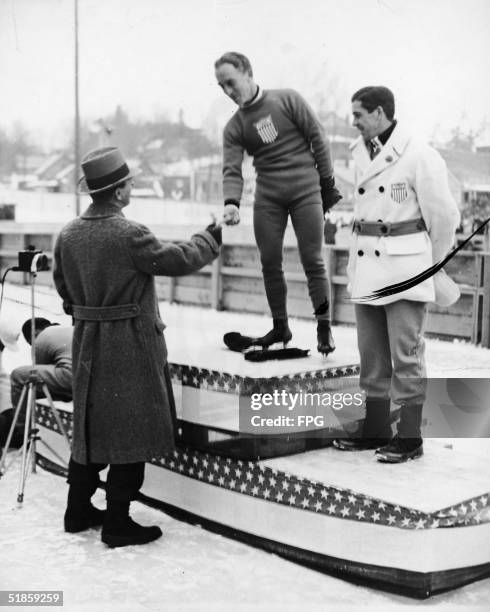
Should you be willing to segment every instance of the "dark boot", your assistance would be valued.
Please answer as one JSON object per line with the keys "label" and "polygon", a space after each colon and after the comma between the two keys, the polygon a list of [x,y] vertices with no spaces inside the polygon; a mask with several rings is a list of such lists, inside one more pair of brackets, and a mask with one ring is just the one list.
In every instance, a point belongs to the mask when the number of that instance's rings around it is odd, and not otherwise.
{"label": "dark boot", "polygon": [[391,427],[389,422],[390,414],[390,400],[378,398],[366,398],[366,416],[362,428],[356,432],[352,438],[339,439],[335,439],[333,443],[336,448],[340,450],[351,451],[357,451],[375,449],[385,445],[389,443],[392,437]]}
{"label": "dark boot", "polygon": [[263,336],[256,339],[255,343],[265,348],[267,348],[273,344],[280,342],[282,342],[285,348],[292,338],[292,333],[289,328],[288,323],[288,319],[273,319],[273,329]]}
{"label": "dark boot", "polygon": [[335,350],[335,345],[331,331],[331,326],[329,320],[321,319],[317,321],[317,351],[326,356],[327,355]]}
{"label": "dark boot", "polygon": [[102,530],[101,540],[111,548],[124,546],[145,544],[153,541],[162,536],[162,530],[157,526],[143,527],[131,519],[129,515],[129,501],[116,501],[108,500],[107,511]]}
{"label": "dark boot", "polygon": [[68,477],[69,489],[68,493],[67,506],[64,517],[64,528],[66,532],[73,533],[77,533],[93,527],[98,527],[102,525],[105,517],[105,511],[98,509],[91,504],[91,498],[96,491],[100,483],[99,470],[105,466],[93,464],[84,465],[76,462],[70,457],[68,472]]}
{"label": "dark boot", "polygon": [[90,499],[95,490],[79,484],[71,484],[69,488],[67,506],[64,517],[64,528],[67,533],[77,533],[93,527],[99,527],[104,523],[105,511],[98,509],[91,504]]}
{"label": "dark boot", "polygon": [[[13,421],[14,409],[10,408],[0,413],[0,448],[4,447],[6,443],[11,427]],[[12,434],[9,446],[9,448],[16,449],[20,448],[23,444],[24,426],[17,422]]]}
{"label": "dark boot", "polygon": [[378,449],[375,454],[378,461],[389,463],[401,463],[411,459],[415,459],[423,455],[423,442],[420,429],[421,423],[423,404],[413,404],[411,405],[402,405],[401,412],[400,421],[398,425],[398,432],[394,439],[388,444]]}

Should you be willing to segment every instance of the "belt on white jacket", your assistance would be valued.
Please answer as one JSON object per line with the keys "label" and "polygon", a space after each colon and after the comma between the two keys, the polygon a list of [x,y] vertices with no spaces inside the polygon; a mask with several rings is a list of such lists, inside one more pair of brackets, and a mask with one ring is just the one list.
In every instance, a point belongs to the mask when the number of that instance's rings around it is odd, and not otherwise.
{"label": "belt on white jacket", "polygon": [[354,220],[352,231],[360,235],[381,236],[400,236],[425,231],[427,230],[426,224],[422,218],[392,223],[388,222],[371,222]]}

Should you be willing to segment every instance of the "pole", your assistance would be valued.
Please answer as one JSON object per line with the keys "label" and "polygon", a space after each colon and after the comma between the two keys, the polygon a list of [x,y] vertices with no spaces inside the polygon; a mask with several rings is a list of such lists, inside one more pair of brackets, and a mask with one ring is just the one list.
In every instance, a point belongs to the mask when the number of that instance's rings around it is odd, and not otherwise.
{"label": "pole", "polygon": [[75,132],[74,144],[75,148],[74,154],[75,162],[74,185],[75,189],[75,210],[76,216],[80,216],[80,196],[78,192],[78,176],[80,165],[80,127],[79,104],[79,53],[78,30],[78,0],[74,0],[74,11],[75,43],[75,124],[74,128]]}

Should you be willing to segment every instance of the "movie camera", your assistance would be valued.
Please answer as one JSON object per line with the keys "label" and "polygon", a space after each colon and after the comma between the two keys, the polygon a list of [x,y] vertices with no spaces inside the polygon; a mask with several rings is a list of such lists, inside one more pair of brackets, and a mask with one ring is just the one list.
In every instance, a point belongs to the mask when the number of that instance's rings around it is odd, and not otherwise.
{"label": "movie camera", "polygon": [[18,252],[18,265],[12,270],[31,273],[35,273],[39,271],[45,271],[49,270],[48,257],[40,250],[36,250],[34,246],[29,246],[26,250]]}

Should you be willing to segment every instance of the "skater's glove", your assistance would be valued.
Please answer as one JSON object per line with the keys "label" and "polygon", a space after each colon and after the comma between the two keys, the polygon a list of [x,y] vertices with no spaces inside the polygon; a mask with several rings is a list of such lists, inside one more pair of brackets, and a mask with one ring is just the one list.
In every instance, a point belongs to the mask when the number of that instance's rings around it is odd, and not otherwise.
{"label": "skater's glove", "polygon": [[223,222],[227,225],[237,225],[240,221],[239,206],[237,202],[230,200],[226,200],[223,213]]}
{"label": "skater's glove", "polygon": [[222,230],[221,225],[216,224],[216,222],[214,222],[206,227],[206,231],[210,233],[218,244],[220,246],[222,243]]}
{"label": "skater's glove", "polygon": [[322,204],[323,212],[324,214],[332,208],[338,201],[342,199],[341,194],[335,186],[335,181],[333,176],[326,178],[321,178],[320,181]]}

